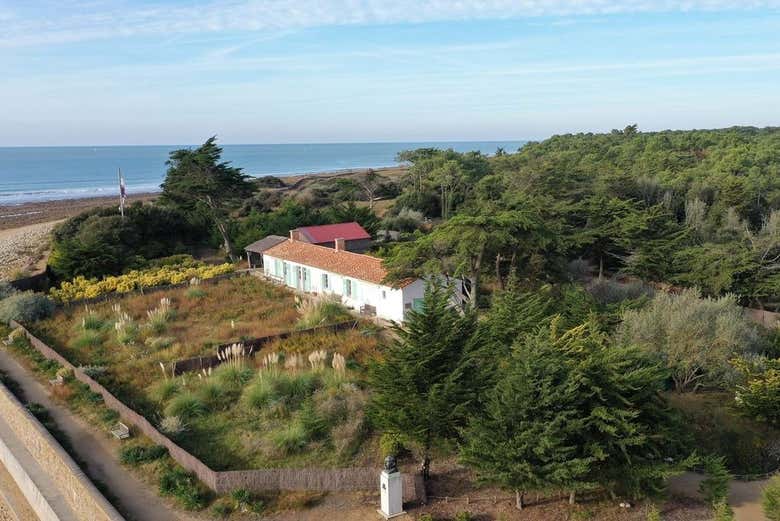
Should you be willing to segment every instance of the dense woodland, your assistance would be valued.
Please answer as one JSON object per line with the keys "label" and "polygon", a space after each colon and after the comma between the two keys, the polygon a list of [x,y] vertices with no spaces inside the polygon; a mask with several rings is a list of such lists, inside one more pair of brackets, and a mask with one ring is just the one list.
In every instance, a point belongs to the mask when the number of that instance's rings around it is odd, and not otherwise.
{"label": "dense woodland", "polygon": [[414,312],[370,370],[372,427],[384,433],[386,452],[420,459],[426,472],[435,472],[436,458],[455,458],[474,469],[480,479],[516,491],[519,508],[527,490],[566,490],[573,495],[603,491],[638,498],[660,493],[666,477],[687,468],[705,469],[712,478],[703,485],[712,504],[722,504],[728,473],[756,474],[780,467],[780,328],[768,329],[745,318],[744,306],[780,310],[780,129],[733,128],[720,130],[644,133],[631,126],[610,133],[556,136],[511,153],[499,149],[494,156],[432,149],[405,151],[398,158],[409,166],[403,176],[386,177],[375,172],[318,181],[304,191],[292,190],[278,178],[251,181],[239,168],[220,161],[220,150],[213,138],[197,149],[172,152],[162,198],[153,205],[131,207],[125,222],[105,209],[70,220],[56,232],[51,267],[63,280],[77,275],[96,277],[148,264],[155,258],[211,245],[232,259],[249,242],[302,225],[357,220],[372,233],[387,229],[399,232],[395,241],[378,241],[374,253],[384,258],[392,279],[437,275],[465,279],[469,298],[462,311],[450,308],[445,285],[431,283],[421,312]]}
{"label": "dense woodland", "polygon": [[780,306],[780,129],[733,128],[724,130],[641,133],[633,126],[612,133],[557,136],[540,143],[530,143],[513,155],[498,151],[496,157],[418,149],[401,155],[411,163],[410,176],[395,204],[396,212],[405,207],[445,221],[430,233],[394,251],[389,259],[397,276],[440,271],[470,278],[479,293],[480,280],[486,276],[499,284],[511,272],[526,280],[560,280],[582,268],[582,260],[594,274],[627,274],[646,280],[700,288],[705,295],[737,294],[743,304],[769,308]]}

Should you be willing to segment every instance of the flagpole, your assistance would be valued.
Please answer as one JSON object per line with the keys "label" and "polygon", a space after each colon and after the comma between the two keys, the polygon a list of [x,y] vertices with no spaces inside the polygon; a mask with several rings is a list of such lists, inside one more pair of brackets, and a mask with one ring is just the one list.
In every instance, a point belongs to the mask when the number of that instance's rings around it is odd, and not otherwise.
{"label": "flagpole", "polygon": [[118,178],[120,190],[120,207],[119,205],[122,221],[124,218],[124,195],[122,185],[122,183],[121,168],[118,168]]}

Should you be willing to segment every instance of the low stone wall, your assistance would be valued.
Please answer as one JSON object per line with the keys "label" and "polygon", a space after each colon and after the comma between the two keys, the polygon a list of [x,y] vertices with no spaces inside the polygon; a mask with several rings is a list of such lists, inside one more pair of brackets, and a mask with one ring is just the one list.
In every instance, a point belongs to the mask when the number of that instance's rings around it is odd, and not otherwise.
{"label": "low stone wall", "polygon": [[[75,378],[89,386],[91,390],[101,395],[107,407],[117,412],[124,422],[133,426],[157,444],[166,447],[173,459],[184,468],[193,473],[209,488],[219,494],[228,493],[240,488],[253,492],[262,492],[271,490],[334,491],[378,490],[379,468],[348,468],[326,469],[315,468],[297,469],[257,469],[238,471],[215,471],[160,432],[145,418],[123,403],[101,385],[75,366],[17,322],[11,321],[11,327],[21,329],[33,347],[48,359],[57,361],[62,366],[72,370]],[[425,501],[425,491],[419,476],[413,475],[404,475],[404,500],[410,502]]]}
{"label": "low stone wall", "polygon": [[[30,454],[39,462],[45,462],[46,470],[58,484],[63,497],[79,519],[87,519],[97,521],[120,521],[124,519],[102,495],[68,454],[50,434],[4,386],[0,385],[0,413],[5,423],[11,428]],[[26,473],[20,473],[21,465],[14,459],[16,466],[12,463],[7,466],[38,516],[47,520],[59,519],[41,493]]]}
{"label": "low stone wall", "polygon": [[12,451],[0,437],[0,459],[8,472],[24,496],[34,513],[43,521],[59,521],[59,518],[41,491]]}

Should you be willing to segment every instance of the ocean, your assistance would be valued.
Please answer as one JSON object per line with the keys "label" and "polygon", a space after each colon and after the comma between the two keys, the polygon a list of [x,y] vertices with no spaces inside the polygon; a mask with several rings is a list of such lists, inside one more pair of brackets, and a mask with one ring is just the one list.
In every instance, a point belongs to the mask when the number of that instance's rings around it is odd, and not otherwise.
{"label": "ocean", "polygon": [[[190,145],[157,145],[151,146],[47,147],[0,147],[0,206],[34,202],[111,195],[117,192],[117,171],[120,167],[126,179],[128,194],[158,191],[165,174],[168,155],[172,150],[190,147]],[[450,148],[462,152],[476,150],[492,155],[499,146],[508,152],[515,151],[523,145],[523,141],[486,142],[424,142],[388,143],[223,145],[223,158],[253,176],[275,175],[279,176],[360,168],[396,166],[395,157],[399,151],[423,147]]]}

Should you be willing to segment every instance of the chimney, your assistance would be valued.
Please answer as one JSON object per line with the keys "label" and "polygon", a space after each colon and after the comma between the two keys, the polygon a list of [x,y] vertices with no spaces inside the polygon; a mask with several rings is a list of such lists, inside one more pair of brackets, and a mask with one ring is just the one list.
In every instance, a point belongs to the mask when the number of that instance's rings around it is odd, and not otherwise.
{"label": "chimney", "polygon": [[300,234],[299,230],[295,229],[294,230],[290,230],[290,241],[300,241]]}
{"label": "chimney", "polygon": [[346,250],[345,245],[345,239],[341,238],[336,238],[334,242],[336,251],[344,251]]}

